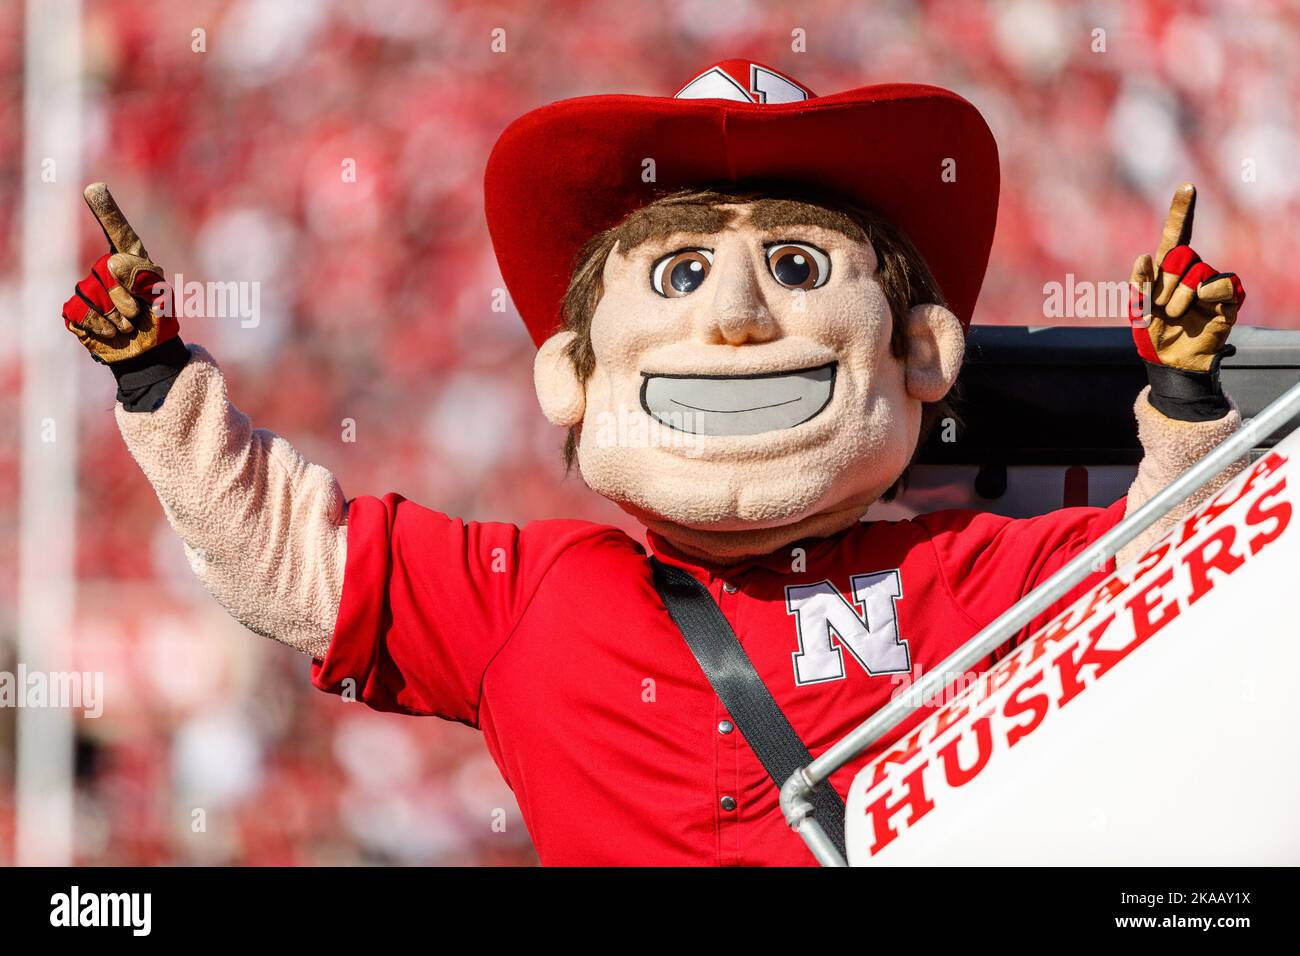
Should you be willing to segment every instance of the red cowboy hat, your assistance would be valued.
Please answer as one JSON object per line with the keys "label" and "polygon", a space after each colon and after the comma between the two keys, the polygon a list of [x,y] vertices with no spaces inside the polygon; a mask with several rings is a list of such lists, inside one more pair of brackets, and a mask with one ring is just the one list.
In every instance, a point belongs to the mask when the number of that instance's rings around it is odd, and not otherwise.
{"label": "red cowboy hat", "polygon": [[884,83],[820,98],[789,77],[749,60],[727,60],[699,74],[673,97],[602,95],[561,101],[522,115],[501,134],[488,161],[485,179],[487,223],[504,280],[535,343],[539,344],[559,328],[561,302],[581,244],[652,200],[678,189],[754,181],[790,183],[839,195],[883,214],[910,237],[928,264],[954,313],[968,326],[987,265],[995,224],[999,184],[998,147],[976,107],[950,91],[924,85]]}

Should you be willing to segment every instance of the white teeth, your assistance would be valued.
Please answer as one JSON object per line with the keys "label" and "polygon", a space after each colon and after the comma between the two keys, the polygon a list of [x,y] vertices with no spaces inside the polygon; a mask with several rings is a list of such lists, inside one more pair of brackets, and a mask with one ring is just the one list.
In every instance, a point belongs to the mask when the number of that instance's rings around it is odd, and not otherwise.
{"label": "white teeth", "polygon": [[829,404],[833,393],[837,363],[832,362],[819,367],[790,372],[739,376],[703,376],[643,374],[641,394],[642,407],[652,418],[676,430],[708,436],[729,436],[750,435],[792,428],[813,418]]}

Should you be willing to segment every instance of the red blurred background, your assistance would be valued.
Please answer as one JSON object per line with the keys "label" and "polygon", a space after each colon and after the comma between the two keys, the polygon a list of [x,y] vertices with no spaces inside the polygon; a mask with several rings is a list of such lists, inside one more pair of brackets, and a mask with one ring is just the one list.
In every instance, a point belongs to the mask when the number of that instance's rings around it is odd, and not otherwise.
{"label": "red blurred background", "polygon": [[[531,345],[515,313],[491,309],[500,280],[482,217],[482,168],[497,133],[517,115],[555,99],[610,91],[670,95],[709,63],[746,55],[790,73],[819,93],[899,79],[951,87],[982,108],[1000,144],[1004,183],[996,243],[976,322],[1042,325],[1045,282],[1126,280],[1134,256],[1153,247],[1173,185],[1188,179],[1200,186],[1196,248],[1218,267],[1240,271],[1249,293],[1243,323],[1300,329],[1300,276],[1289,256],[1300,244],[1297,107],[1300,96],[1300,7],[1285,2],[1089,2],[763,3],[739,0],[618,3],[247,0],[179,3],[108,0],[85,3],[84,180],[107,180],[156,260],[191,279],[260,282],[260,321],[252,328],[230,319],[184,319],[181,332],[222,359],[235,403],[337,475],[348,495],[398,492],[459,517],[516,521],[565,515],[633,526],[561,467],[562,434],[543,422],[531,393]],[[105,715],[77,722],[77,863],[527,863],[535,859],[517,810],[475,732],[460,726],[372,713],[310,689],[305,658],[234,625],[194,580],[152,492],[125,450],[112,420],[112,378],[87,361],[81,368],[80,477],[77,559],[77,667],[105,672]],[[23,21],[16,1],[0,35],[0,294],[17,302],[23,115]],[[0,669],[14,669],[20,366],[11,353],[0,354]],[[0,711],[0,862],[12,861],[13,711]],[[88,265],[101,252],[102,236],[87,213],[79,258]],[[59,302],[15,321],[59,321]],[[504,29],[505,52],[492,52],[493,29]],[[344,161],[355,160],[356,183],[341,180]],[[791,49],[794,30],[804,30],[806,53]],[[207,816],[203,833],[191,826],[196,807]],[[355,422],[356,442],[343,441],[345,419]],[[195,29],[203,29],[206,51],[193,51]]]}

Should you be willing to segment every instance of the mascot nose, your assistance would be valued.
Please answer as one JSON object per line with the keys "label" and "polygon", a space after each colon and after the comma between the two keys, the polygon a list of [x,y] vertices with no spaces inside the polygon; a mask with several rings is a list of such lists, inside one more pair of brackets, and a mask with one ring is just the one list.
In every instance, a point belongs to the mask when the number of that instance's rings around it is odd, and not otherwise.
{"label": "mascot nose", "polygon": [[706,317],[712,326],[709,339],[732,345],[768,341],[778,334],[774,319],[763,296],[751,266],[746,263],[726,270],[715,287],[715,293]]}

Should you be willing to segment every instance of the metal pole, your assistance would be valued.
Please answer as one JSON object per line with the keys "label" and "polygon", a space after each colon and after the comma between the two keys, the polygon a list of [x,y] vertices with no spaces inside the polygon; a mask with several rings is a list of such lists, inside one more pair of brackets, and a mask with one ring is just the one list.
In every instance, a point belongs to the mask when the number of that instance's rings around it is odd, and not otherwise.
{"label": "metal pole", "polygon": [[884,706],[804,768],[795,772],[781,789],[781,804],[790,825],[803,836],[816,857],[825,864],[846,865],[832,846],[827,857],[825,835],[811,818],[811,805],[806,799],[808,791],[860,754],[918,709],[927,698],[943,689],[952,675],[963,674],[999,647],[1150,526],[1300,412],[1300,384],[1295,385],[1143,505],[971,639],[901,695]]}
{"label": "metal pole", "polygon": [[[17,657],[28,673],[50,674],[71,670],[71,633],[73,627],[77,442],[76,385],[80,349],[63,328],[58,313],[77,276],[80,200],[80,74],[82,58],[80,0],[27,0],[25,12],[24,153],[22,232],[23,306],[11,317],[11,341],[22,343],[21,451]],[[20,865],[66,865],[72,861],[73,739],[71,710],[48,704],[43,707],[23,707],[17,711],[15,861]]]}

